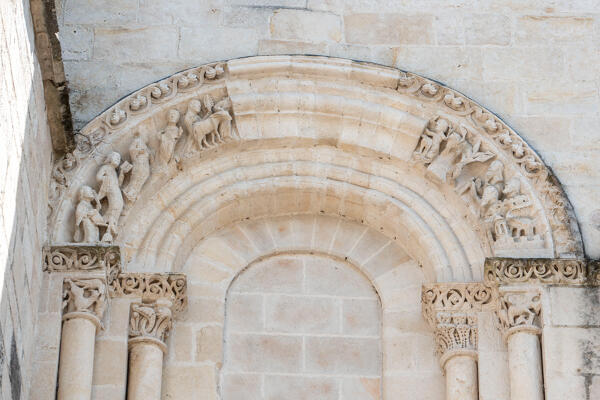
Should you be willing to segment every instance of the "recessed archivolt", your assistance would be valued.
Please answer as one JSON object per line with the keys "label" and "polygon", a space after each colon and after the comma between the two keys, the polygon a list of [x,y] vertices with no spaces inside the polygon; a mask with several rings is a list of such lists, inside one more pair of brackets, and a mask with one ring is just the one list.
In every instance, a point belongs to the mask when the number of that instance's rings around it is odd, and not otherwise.
{"label": "recessed archivolt", "polygon": [[[225,216],[227,207],[240,219],[254,215],[240,215],[238,203],[251,210],[255,201],[245,201],[278,188],[291,193],[332,191],[337,199],[329,204],[343,207],[349,194],[361,199],[362,215],[331,209],[334,214],[344,214],[380,229],[383,222],[403,228],[384,228],[388,235],[402,237],[401,232],[411,232],[430,248],[439,248],[414,257],[422,261],[436,253],[429,262],[451,270],[453,279],[478,279],[484,255],[553,257],[582,254],[581,238],[569,202],[546,167],[532,149],[498,118],[458,93],[426,79],[389,68],[343,60],[296,56],[292,57],[258,57],[199,67],[157,82],[124,99],[88,124],[81,133],[77,149],[57,162],[53,172],[50,225],[52,242],[73,242],[76,223],[82,239],[89,241],[102,239],[126,246],[131,260],[141,260],[136,253],[143,251],[145,267],[153,269],[157,260],[171,266],[183,257],[176,253],[189,248],[187,236],[204,235],[203,225],[219,228],[218,218],[209,224],[210,211]],[[381,206],[370,206],[385,198],[396,214],[392,222],[381,217]],[[288,151],[291,155],[299,148],[311,156],[282,156]],[[255,149],[257,162],[253,164],[244,156]],[[216,209],[214,197],[229,199]],[[436,274],[438,280],[450,279],[448,274]],[[285,212],[302,213],[289,207]],[[310,153],[307,146],[317,146]]]}

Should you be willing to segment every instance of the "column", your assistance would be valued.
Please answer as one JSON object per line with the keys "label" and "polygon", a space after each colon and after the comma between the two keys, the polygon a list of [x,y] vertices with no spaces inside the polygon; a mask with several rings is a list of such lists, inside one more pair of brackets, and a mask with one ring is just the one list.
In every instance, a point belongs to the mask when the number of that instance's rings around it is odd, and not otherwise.
{"label": "column", "polygon": [[477,342],[477,319],[475,314],[455,312],[438,312],[436,316],[435,339],[436,337],[437,352],[440,358],[440,364],[446,376],[446,400],[478,400]]}
{"label": "column", "polygon": [[59,368],[58,393],[58,400],[91,400],[94,359],[94,349],[96,332],[101,326],[101,319],[105,309],[106,291],[105,280],[98,278],[87,279],[65,278],[63,286],[63,320]]}
{"label": "column", "polygon": [[152,303],[132,303],[130,311],[129,354],[128,388],[127,395],[127,400],[161,400],[162,371],[163,367],[163,356],[167,349],[165,341],[172,326],[171,302],[167,300],[158,300]]}
{"label": "column", "polygon": [[507,342],[510,374],[510,384],[511,400],[544,400],[541,351],[539,337],[541,330],[539,321],[541,306],[539,290],[522,288],[516,289],[500,288],[500,306],[497,314]]}

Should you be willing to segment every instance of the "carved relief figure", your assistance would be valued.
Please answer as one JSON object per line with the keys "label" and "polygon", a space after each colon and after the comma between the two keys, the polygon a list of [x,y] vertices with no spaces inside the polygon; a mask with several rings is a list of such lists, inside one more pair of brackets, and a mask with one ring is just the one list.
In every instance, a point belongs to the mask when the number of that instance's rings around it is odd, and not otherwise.
{"label": "carved relief figure", "polygon": [[425,163],[431,163],[435,157],[439,154],[442,141],[446,139],[446,135],[449,128],[448,120],[438,117],[429,122],[419,142],[417,149],[414,154],[415,158]]}
{"label": "carved relief figure", "polygon": [[157,153],[157,165],[164,166],[168,164],[173,157],[176,145],[183,132],[183,128],[177,125],[180,118],[179,110],[173,109],[168,112],[167,121],[167,127],[161,132],[159,140],[159,145]]}
{"label": "carved relief figure", "polygon": [[183,130],[186,136],[185,137],[182,152],[184,156],[188,155],[191,151],[194,144],[192,135],[193,129],[193,125],[195,122],[200,120],[200,114],[202,106],[199,100],[193,98],[189,103],[185,114],[183,120]]}
{"label": "carved relief figure", "polygon": [[194,122],[192,126],[192,134],[198,150],[216,145],[223,142],[231,137],[231,116],[220,104],[216,105],[210,95],[206,95],[203,100],[206,113],[205,117],[199,121]]}
{"label": "carved relief figure", "polygon": [[466,129],[462,128],[460,133],[452,129],[445,141],[445,146],[439,154],[430,164],[427,168],[427,175],[436,181],[446,183],[449,174],[460,156],[464,152],[463,148],[466,141],[465,137],[466,133]]}
{"label": "carved relief figure", "polygon": [[122,170],[117,176],[117,167],[118,169],[122,158],[118,152],[110,152],[107,157],[105,164],[101,166],[97,173],[96,177],[100,187],[98,194],[98,201],[102,201],[106,197],[108,206],[104,216],[107,226],[106,231],[102,238],[102,242],[112,242],[117,233],[118,221],[124,206],[124,202],[120,187],[123,182],[125,170]]}
{"label": "carved relief figure", "polygon": [[[75,241],[81,241],[83,238],[83,242],[88,243],[98,242],[100,238],[99,235],[99,226],[106,226],[104,219],[100,213],[100,203],[94,190],[88,186],[82,186],[79,191],[79,202],[76,208],[75,217],[76,215],[76,222]],[[95,201],[95,206],[92,206],[92,201]]]}
{"label": "carved relief figure", "polygon": [[132,162],[131,173],[128,183],[123,189],[123,193],[128,202],[133,203],[137,198],[144,184],[150,175],[150,151],[141,136],[139,132],[137,132],[129,148],[130,157]]}
{"label": "carved relief figure", "polygon": [[92,313],[101,319],[105,308],[105,283],[100,279],[77,279],[65,278],[63,290],[63,314],[74,312],[85,312]]}

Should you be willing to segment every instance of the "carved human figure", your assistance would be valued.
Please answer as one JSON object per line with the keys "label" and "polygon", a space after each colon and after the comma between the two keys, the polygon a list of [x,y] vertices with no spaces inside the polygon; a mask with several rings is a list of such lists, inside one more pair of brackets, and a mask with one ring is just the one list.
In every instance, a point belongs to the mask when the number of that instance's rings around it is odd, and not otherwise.
{"label": "carved human figure", "polygon": [[183,132],[183,128],[177,125],[179,121],[180,117],[179,111],[175,109],[171,109],[168,113],[167,118],[167,127],[160,134],[158,151],[157,153],[158,165],[164,166],[168,164],[173,157],[176,145]]}
{"label": "carved human figure", "polygon": [[130,157],[132,162],[131,174],[128,183],[123,189],[123,193],[128,202],[133,203],[137,198],[144,184],[150,175],[150,152],[139,132],[136,132],[133,140],[129,148]]}
{"label": "carved human figure", "polygon": [[456,162],[458,157],[462,154],[464,144],[466,140],[465,137],[466,132],[464,129],[463,132],[459,133],[455,131],[451,131],[448,136],[445,147],[435,159],[431,163],[427,168],[428,176],[439,182],[445,183],[451,170]]}
{"label": "carved human figure", "polygon": [[182,154],[185,156],[189,154],[192,150],[194,143],[193,136],[193,125],[195,122],[200,120],[200,114],[202,107],[202,105],[199,100],[193,98],[188,104],[187,110],[184,115],[182,125],[185,136],[182,150]]}
{"label": "carved human figure", "polygon": [[[94,190],[91,187],[83,185],[79,191],[79,202],[76,208],[75,217],[76,215],[75,241],[79,242],[82,241],[86,243],[94,243],[99,241],[99,226],[106,226],[106,223],[100,213],[100,203]],[[95,206],[92,205],[92,201],[95,201]]]}
{"label": "carved human figure", "polygon": [[96,178],[100,185],[98,193],[98,202],[106,198],[108,203],[107,209],[104,215],[105,220],[107,224],[107,228],[105,233],[102,238],[102,242],[112,242],[117,233],[118,221],[124,206],[124,202],[120,187],[123,181],[124,176],[121,172],[118,176],[116,171],[119,167],[121,160],[120,154],[116,152],[110,152],[107,157],[105,164],[100,167],[97,173]]}
{"label": "carved human figure", "polygon": [[422,136],[418,147],[415,153],[415,157],[425,163],[430,163],[439,153],[441,144],[445,139],[449,128],[449,124],[447,120],[438,117],[434,120],[430,121]]}

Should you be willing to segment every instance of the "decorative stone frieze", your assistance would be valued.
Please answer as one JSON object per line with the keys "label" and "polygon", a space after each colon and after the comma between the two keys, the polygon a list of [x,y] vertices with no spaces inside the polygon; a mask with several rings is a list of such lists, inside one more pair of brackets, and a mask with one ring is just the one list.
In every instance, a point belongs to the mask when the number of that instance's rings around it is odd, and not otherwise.
{"label": "decorative stone frieze", "polygon": [[498,320],[505,336],[506,337],[516,332],[523,331],[537,334],[541,333],[540,317],[541,307],[541,294],[537,289],[515,290],[502,290],[500,291],[499,304],[497,311]]}
{"label": "decorative stone frieze", "polygon": [[147,303],[156,301],[162,299],[167,299],[173,303],[173,312],[181,312],[187,307],[187,283],[185,274],[131,273],[122,273],[112,283],[109,288],[110,297],[121,297],[140,298]]}
{"label": "decorative stone frieze", "polygon": [[600,285],[600,262],[582,259],[540,259],[536,258],[528,259],[496,258],[488,258],[485,262],[485,269],[484,278],[486,282],[497,283],[503,285],[521,283],[535,283],[569,285],[591,285],[596,286]]}
{"label": "decorative stone frieze", "polygon": [[437,323],[435,313],[440,311],[445,312],[491,311],[495,309],[498,297],[497,292],[492,286],[480,283],[440,283],[423,285],[422,290],[422,305],[423,315],[433,328]]}
{"label": "decorative stone frieze", "polygon": [[120,250],[118,246],[96,246],[86,245],[71,244],[59,246],[48,246],[43,249],[43,270],[47,272],[65,272],[69,273],[88,272],[106,272],[107,282],[110,284],[114,280],[121,270],[121,261]]}
{"label": "decorative stone frieze", "polygon": [[164,302],[156,302],[154,303],[135,303],[131,304],[130,312],[129,341],[129,345],[142,341],[151,341],[156,343],[166,353],[166,339],[172,327],[172,314],[168,304]]}
{"label": "decorative stone frieze", "polygon": [[63,288],[63,320],[75,318],[85,318],[90,320],[98,326],[101,326],[101,320],[106,307],[106,286],[104,281],[98,278],[86,279],[80,279],[68,277],[64,279]]}

